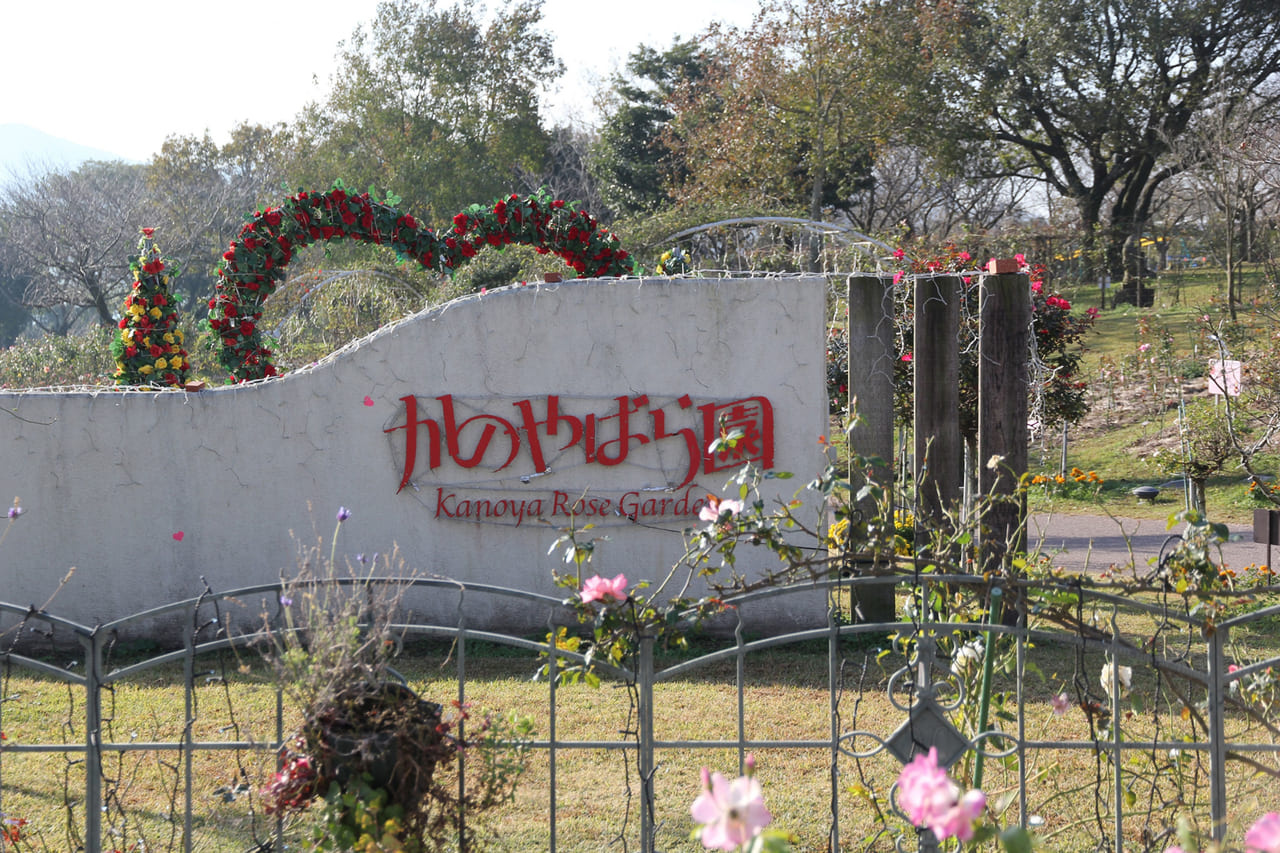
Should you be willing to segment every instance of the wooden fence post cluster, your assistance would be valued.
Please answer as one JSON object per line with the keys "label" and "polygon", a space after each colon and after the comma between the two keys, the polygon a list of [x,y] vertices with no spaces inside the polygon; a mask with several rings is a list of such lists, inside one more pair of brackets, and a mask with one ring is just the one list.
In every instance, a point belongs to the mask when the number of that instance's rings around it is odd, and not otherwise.
{"label": "wooden fence post cluster", "polygon": [[[1031,318],[1029,278],[1008,261],[994,261],[979,281],[979,339],[977,468],[980,494],[1006,496],[987,507],[981,525],[979,566],[983,571],[997,568],[1010,550],[1024,545],[1025,502],[1014,499],[1019,477],[1027,470],[1029,353]],[[959,275],[922,275],[909,278],[903,286],[914,287],[914,351],[911,355],[914,378],[914,471],[918,529],[948,527],[963,501],[964,442],[960,425],[960,326],[965,283]],[[849,432],[850,443],[860,454],[890,460],[894,454],[894,309],[891,280],[884,276],[862,275],[848,279],[849,399],[856,398],[860,422]],[[893,600],[861,601],[864,619],[890,618]],[[928,554],[928,542],[918,537],[917,558],[953,561],[959,554]],[[880,481],[893,484],[892,470],[885,470]]]}

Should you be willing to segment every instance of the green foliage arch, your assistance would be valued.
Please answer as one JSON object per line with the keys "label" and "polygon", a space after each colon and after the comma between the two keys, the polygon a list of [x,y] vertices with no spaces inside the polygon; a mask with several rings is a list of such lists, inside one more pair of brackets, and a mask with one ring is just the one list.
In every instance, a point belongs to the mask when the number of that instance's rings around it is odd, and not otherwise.
{"label": "green foliage arch", "polygon": [[523,197],[514,194],[487,205],[473,205],[455,216],[451,230],[438,234],[392,206],[399,199],[374,200],[369,193],[349,194],[340,182],[323,194],[301,191],[285,199],[280,206],[257,211],[241,229],[219,262],[216,289],[209,301],[208,327],[218,340],[219,361],[237,383],[274,376],[277,372],[258,326],[264,304],[282,280],[296,250],[312,243],[346,238],[390,247],[402,263],[414,262],[444,274],[452,274],[484,248],[515,244],[530,245],[541,253],[558,255],[581,276],[620,276],[632,273],[634,264],[617,239],[586,212],[542,192]]}

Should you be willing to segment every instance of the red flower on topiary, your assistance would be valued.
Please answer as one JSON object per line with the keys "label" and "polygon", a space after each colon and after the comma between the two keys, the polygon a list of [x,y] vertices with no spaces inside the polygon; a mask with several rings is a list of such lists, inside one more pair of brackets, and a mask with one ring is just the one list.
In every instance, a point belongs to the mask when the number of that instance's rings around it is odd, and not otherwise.
{"label": "red flower on topiary", "polygon": [[178,271],[163,259],[159,249],[152,241],[155,228],[143,228],[137,255],[129,260],[135,279],[131,293],[124,299],[122,317],[118,323],[120,334],[113,340],[111,349],[117,364],[116,383],[123,385],[159,385],[177,386],[184,383],[189,369],[185,351],[180,348],[183,334],[178,327],[178,316],[175,310],[161,311],[177,301],[169,292],[170,281],[178,275]]}

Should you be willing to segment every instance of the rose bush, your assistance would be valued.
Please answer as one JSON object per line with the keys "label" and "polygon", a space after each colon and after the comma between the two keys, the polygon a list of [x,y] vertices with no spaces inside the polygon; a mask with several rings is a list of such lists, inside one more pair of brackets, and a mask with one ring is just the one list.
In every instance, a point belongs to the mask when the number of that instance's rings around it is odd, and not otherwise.
{"label": "rose bush", "polygon": [[[1029,263],[1023,254],[1016,255],[1020,272],[1029,276],[1031,291],[1034,356],[1031,391],[1035,401],[1031,413],[1043,428],[1078,422],[1088,412],[1087,387],[1078,374],[1083,352],[1080,344],[1096,322],[1097,309],[1074,314],[1071,303],[1060,294],[1045,290],[1045,266]],[[977,357],[979,274],[974,268],[970,254],[949,242],[933,253],[921,253],[909,265],[909,272],[916,275],[955,275],[961,278],[961,360],[959,372],[962,432],[967,436],[977,436]],[[898,357],[895,363],[895,409],[901,422],[911,423],[913,407],[914,295],[910,287],[900,287],[898,296],[897,317]],[[895,274],[895,284],[900,284],[908,278],[905,270]],[[899,249],[894,258],[906,261],[906,253]]]}

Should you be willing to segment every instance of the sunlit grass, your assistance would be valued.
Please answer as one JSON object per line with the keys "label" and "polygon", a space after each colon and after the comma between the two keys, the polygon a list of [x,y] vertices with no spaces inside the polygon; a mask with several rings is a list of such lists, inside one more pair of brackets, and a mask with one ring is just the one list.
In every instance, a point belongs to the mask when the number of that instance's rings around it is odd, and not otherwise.
{"label": "sunlit grass", "polygon": [[[737,774],[740,756],[735,748],[693,749],[678,742],[736,740],[739,725],[732,659],[654,686],[654,719],[657,750],[655,817],[659,850],[692,851],[688,806],[697,792],[700,766]],[[640,786],[632,750],[563,747],[557,751],[555,816],[558,849],[589,850],[635,848],[638,830]],[[833,712],[824,640],[747,657],[742,724],[747,740],[824,740],[830,736]],[[193,824],[197,850],[238,852],[269,836],[275,825],[257,810],[254,793],[275,767],[270,751],[197,751],[193,757]],[[1113,766],[1092,749],[1045,749],[1027,754],[1031,808],[1053,840],[1050,849],[1085,849],[1097,842],[1097,814],[1108,818],[1114,797]],[[184,770],[178,753],[141,750],[107,755],[109,843],[127,845],[146,839],[146,850],[176,849],[185,808],[179,784]],[[79,754],[20,753],[2,752],[3,812],[27,818],[34,849],[65,850],[81,832],[83,769]],[[831,818],[832,752],[822,744],[807,748],[752,748],[777,823],[798,833],[798,850],[826,850]],[[271,741],[275,735],[275,692],[258,669],[242,672],[236,659],[214,659],[199,667],[191,733],[195,740]],[[1164,749],[1126,752],[1123,798],[1129,842],[1168,826],[1175,812],[1206,816],[1203,756],[1172,757]],[[876,738],[848,737],[835,761],[841,849],[890,850],[902,824],[891,818],[888,833],[875,819],[876,809],[888,811],[887,794],[901,766],[891,755],[854,756],[878,746]],[[1062,717],[1053,715],[1048,699],[1062,690],[1099,695],[1098,674],[1105,656],[1049,642],[1028,649],[1024,723],[1030,739],[1091,739],[1088,717],[1077,709]],[[905,661],[887,652],[888,637],[872,635],[841,640],[836,728],[888,737],[906,718],[888,695],[889,678]],[[529,680],[538,663],[528,654],[483,646],[468,648],[466,699],[475,709],[532,716],[539,740],[551,736],[550,686]],[[83,740],[83,712],[77,693],[51,679],[13,671],[4,680],[3,726],[7,745]],[[179,669],[169,669],[117,686],[105,708],[107,740],[118,743],[180,739],[186,712]],[[632,692],[607,680],[598,690],[580,686],[557,690],[556,738],[563,741],[628,741],[637,728]],[[551,766],[545,750],[535,750],[514,802],[487,816],[489,849],[546,849],[551,835]],[[1123,703],[1125,740],[1177,739],[1192,732],[1181,705],[1143,662],[1135,660],[1134,694],[1143,704]],[[449,648],[415,643],[397,666],[421,695],[447,703],[459,693]],[[1200,636],[1123,608],[1116,614],[1123,636],[1134,642],[1159,635],[1165,654],[1185,654],[1188,666],[1204,667],[1204,651]],[[1017,820],[1017,761],[993,758],[986,761],[984,783],[1003,823]],[[1232,772],[1232,813],[1247,821],[1272,802],[1265,779],[1237,766]],[[1232,661],[1276,654],[1280,641],[1270,622],[1233,636]],[[1012,671],[996,671],[996,693],[1015,691]],[[1111,610],[1082,613],[1092,624],[1109,625]],[[1256,738],[1261,734],[1235,718],[1231,733]],[[701,652],[720,647],[724,641],[706,638],[694,642]],[[972,755],[954,771],[963,779],[973,772]],[[658,661],[658,671],[682,659],[664,654]],[[295,840],[306,830],[303,820],[287,828]],[[1016,723],[999,717],[999,702],[992,717],[1008,729]],[[285,729],[295,720],[286,708]]]}

